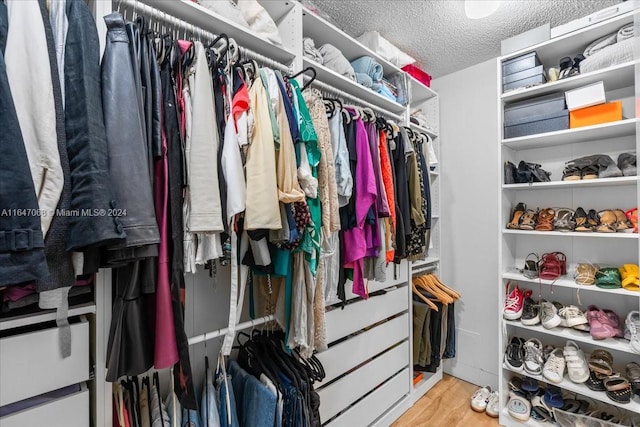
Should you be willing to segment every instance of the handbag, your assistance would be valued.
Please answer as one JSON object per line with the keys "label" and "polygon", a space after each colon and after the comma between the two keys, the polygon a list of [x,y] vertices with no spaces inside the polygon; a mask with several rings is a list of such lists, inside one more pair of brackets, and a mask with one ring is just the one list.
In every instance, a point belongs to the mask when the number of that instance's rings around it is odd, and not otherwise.
{"label": "handbag", "polygon": [[505,185],[512,184],[516,183],[516,178],[517,170],[516,165],[509,161],[504,162],[504,183]]}
{"label": "handbag", "polygon": [[546,182],[550,182],[550,176],[552,174],[544,170],[540,164],[530,163],[531,162],[520,161],[516,173],[516,182],[519,183]]}

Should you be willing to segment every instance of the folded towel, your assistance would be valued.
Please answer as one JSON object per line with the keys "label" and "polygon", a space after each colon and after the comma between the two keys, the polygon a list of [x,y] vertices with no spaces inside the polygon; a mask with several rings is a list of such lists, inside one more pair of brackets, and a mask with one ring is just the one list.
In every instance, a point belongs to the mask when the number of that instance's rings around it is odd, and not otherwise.
{"label": "folded towel", "polygon": [[331,44],[325,44],[318,49],[324,59],[324,65],[340,74],[345,76],[351,80],[355,80],[355,73],[353,68],[349,62],[344,56],[341,51]]}
{"label": "folded towel", "polygon": [[378,83],[382,80],[383,76],[383,68],[374,58],[367,56],[363,56],[351,62],[351,64],[355,72],[360,73],[366,74],[372,79],[374,83]]}
{"label": "folded towel", "polygon": [[381,85],[380,89],[376,92],[395,102],[397,102],[397,100],[396,98],[389,89],[385,85]]}
{"label": "folded towel", "polygon": [[366,74],[362,73],[357,73],[356,71],[355,75],[357,83],[368,88],[372,87],[373,83],[372,79]]}
{"label": "folded towel", "polygon": [[304,55],[314,61],[320,64],[324,63],[323,57],[319,50],[315,47],[315,43],[313,39],[307,37],[303,39],[303,45]]}
{"label": "folded towel", "polygon": [[619,42],[626,39],[634,37],[634,23],[629,23],[618,30],[617,35],[617,42]]}
{"label": "folded towel", "polygon": [[615,32],[602,37],[594,41],[588,45],[583,54],[585,57],[589,57],[589,56],[594,54],[600,50],[606,47],[616,43],[617,39],[617,32]]}
{"label": "folded towel", "polygon": [[583,60],[580,64],[580,71],[582,74],[619,64],[631,61],[634,59],[634,38],[629,38],[618,43],[608,46]]}

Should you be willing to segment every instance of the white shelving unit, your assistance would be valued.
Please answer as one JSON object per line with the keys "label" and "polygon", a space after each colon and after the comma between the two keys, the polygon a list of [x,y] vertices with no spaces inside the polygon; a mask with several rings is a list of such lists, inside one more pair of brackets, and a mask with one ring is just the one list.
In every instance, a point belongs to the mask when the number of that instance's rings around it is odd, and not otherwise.
{"label": "white shelving unit", "polygon": [[[540,422],[531,419],[524,423],[511,417],[506,410],[509,394],[508,380],[515,375],[522,376],[527,374],[514,371],[503,364],[504,350],[511,337],[538,338],[542,343],[562,347],[568,339],[574,341],[588,354],[598,348],[609,350],[614,358],[614,370],[624,373],[624,364],[639,357],[624,339],[595,340],[587,333],[568,328],[546,329],[540,325],[526,327],[519,320],[511,321],[502,319],[505,286],[510,282],[517,282],[521,288],[531,288],[535,301],[540,298],[578,306],[584,311],[591,303],[605,309],[611,309],[619,315],[623,327],[627,312],[640,308],[640,293],[623,289],[603,289],[596,286],[577,285],[573,279],[576,264],[583,262],[616,266],[626,263],[638,263],[640,240],[637,233],[614,233],[513,230],[505,227],[511,220],[512,209],[521,201],[531,208],[555,207],[608,209],[637,207],[640,199],[637,176],[573,181],[561,181],[564,162],[590,154],[609,154],[615,161],[621,152],[637,152],[638,119],[633,117],[615,122],[507,139],[502,138],[498,141],[500,177],[506,160],[516,164],[521,160],[541,164],[544,169],[552,171],[551,182],[527,184],[500,184],[499,211],[499,241],[500,295],[499,358],[500,424],[506,426],[542,426]],[[551,93],[559,93],[603,80],[608,101],[635,95],[636,60],[534,87],[497,94],[499,102],[499,135],[503,134],[503,108],[511,103]],[[502,89],[502,62],[535,50],[545,68],[558,65],[559,58],[581,52],[592,41],[612,32],[633,21],[633,11],[498,59],[498,88]],[[561,251],[567,256],[568,274],[554,281],[525,278],[517,269],[522,267],[528,254],[532,252],[539,254]],[[594,399],[604,405],[611,405],[640,414],[640,400],[636,395],[630,404],[619,404],[609,399],[604,392],[593,392],[583,384],[575,384],[566,377],[558,386],[566,391]],[[541,377],[534,377],[542,382],[547,382]]]}

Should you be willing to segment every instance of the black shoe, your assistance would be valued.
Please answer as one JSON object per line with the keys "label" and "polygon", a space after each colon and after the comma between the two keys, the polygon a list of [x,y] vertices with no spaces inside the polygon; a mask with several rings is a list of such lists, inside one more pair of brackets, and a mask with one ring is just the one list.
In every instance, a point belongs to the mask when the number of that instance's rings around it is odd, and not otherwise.
{"label": "black shoe", "polygon": [[536,301],[529,297],[524,299],[523,308],[523,312],[521,318],[521,323],[526,326],[531,326],[536,325],[540,323],[538,304]]}
{"label": "black shoe", "polygon": [[522,338],[516,337],[512,337],[505,351],[504,360],[508,367],[514,370],[519,371],[523,371],[524,357],[524,351],[523,347],[524,341]]}

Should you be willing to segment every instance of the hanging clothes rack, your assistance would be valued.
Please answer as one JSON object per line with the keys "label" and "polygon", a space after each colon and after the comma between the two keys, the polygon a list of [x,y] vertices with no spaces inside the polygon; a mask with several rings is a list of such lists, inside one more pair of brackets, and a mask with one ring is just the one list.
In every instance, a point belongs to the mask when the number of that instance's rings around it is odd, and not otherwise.
{"label": "hanging clothes rack", "polygon": [[381,115],[395,120],[399,123],[404,122],[404,117],[387,111],[373,104],[367,102],[348,93],[328,85],[316,79],[312,81],[311,86],[316,88],[322,92],[332,96],[345,99],[358,106],[370,108]]}
{"label": "hanging clothes rack", "polygon": [[[181,29],[186,33],[191,33],[194,37],[210,41],[216,39],[218,35],[205,30],[188,22],[175,17],[137,0],[120,0],[116,7],[120,8],[122,4],[132,8],[134,12],[151,17],[152,21],[155,20],[161,21],[171,28]],[[238,46],[239,51],[241,56],[255,61],[260,65],[280,70],[288,75],[291,73],[291,67],[274,60],[242,46]]]}
{"label": "hanging clothes rack", "polygon": [[[195,344],[211,340],[225,335],[229,332],[229,328],[227,327],[208,332],[194,337],[189,338],[188,342],[189,346],[195,345]],[[247,329],[253,328],[270,322],[275,320],[275,316],[273,315],[266,316],[250,320],[236,325],[235,330],[236,332]]]}

